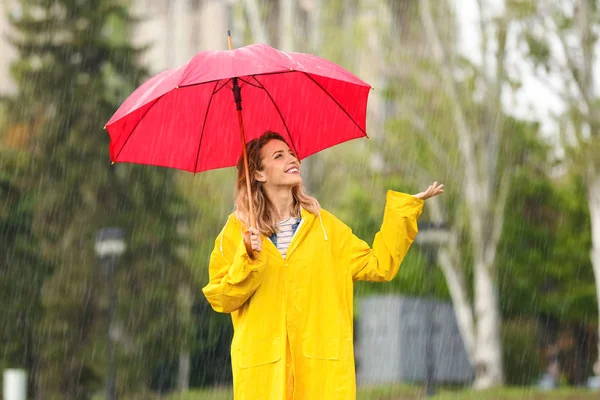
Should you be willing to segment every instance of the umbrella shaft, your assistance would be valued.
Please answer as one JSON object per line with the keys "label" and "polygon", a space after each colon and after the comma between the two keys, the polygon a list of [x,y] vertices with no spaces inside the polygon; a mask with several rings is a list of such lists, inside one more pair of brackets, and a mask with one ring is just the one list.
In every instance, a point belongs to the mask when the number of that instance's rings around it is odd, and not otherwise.
{"label": "umbrella shaft", "polygon": [[246,146],[244,127],[242,115],[241,108],[237,111],[240,130],[241,141],[242,145],[242,152],[244,163],[246,182],[248,198],[248,207],[251,227],[256,228],[256,224],[254,212],[253,207],[253,201],[251,187],[251,183],[248,164],[248,160]]}

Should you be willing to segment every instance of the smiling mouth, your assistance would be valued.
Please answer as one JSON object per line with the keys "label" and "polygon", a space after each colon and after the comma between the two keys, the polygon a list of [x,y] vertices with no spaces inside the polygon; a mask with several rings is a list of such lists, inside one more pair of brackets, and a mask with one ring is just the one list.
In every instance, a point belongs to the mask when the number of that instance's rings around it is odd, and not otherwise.
{"label": "smiling mouth", "polygon": [[293,167],[289,169],[285,172],[287,173],[292,174],[298,174],[299,172],[298,168],[297,167]]}

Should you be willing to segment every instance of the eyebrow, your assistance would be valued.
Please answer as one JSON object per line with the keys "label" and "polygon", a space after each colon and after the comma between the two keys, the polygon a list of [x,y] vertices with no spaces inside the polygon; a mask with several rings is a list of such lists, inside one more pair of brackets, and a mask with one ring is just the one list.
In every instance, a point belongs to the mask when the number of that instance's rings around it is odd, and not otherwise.
{"label": "eyebrow", "polygon": [[[276,151],[271,155],[274,156],[278,153],[282,153],[285,151],[283,150],[278,150]],[[295,156],[296,158],[296,156],[295,152],[291,149],[289,149],[289,152]]]}

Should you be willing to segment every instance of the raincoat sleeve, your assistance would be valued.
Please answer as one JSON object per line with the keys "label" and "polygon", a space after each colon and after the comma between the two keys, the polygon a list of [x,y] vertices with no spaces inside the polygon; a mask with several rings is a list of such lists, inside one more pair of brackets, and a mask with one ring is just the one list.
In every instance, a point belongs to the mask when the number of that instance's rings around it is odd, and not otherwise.
{"label": "raincoat sleeve", "polygon": [[423,209],[424,201],[411,195],[389,190],[387,194],[386,204],[381,229],[375,236],[372,248],[364,241],[355,236],[348,227],[342,240],[343,245],[342,252],[349,258],[348,263],[353,280],[380,281],[390,281],[395,277],[404,258],[412,244],[418,231],[417,220]]}
{"label": "raincoat sleeve", "polygon": [[264,250],[259,253],[255,260],[251,260],[248,256],[242,238],[235,242],[226,236],[224,228],[223,237],[218,237],[210,257],[209,272],[210,281],[203,289],[203,293],[215,311],[223,313],[230,313],[241,307],[254,293],[262,282],[262,273],[266,264],[266,258]]}

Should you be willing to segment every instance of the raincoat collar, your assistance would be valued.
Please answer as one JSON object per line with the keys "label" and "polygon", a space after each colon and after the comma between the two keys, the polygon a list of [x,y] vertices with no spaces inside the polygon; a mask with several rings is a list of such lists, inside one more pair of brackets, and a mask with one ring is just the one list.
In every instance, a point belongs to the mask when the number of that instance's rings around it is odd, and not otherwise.
{"label": "raincoat collar", "polygon": [[[291,253],[295,250],[306,234],[317,216],[316,216],[305,209],[301,207],[301,220],[289,246],[287,252],[287,258],[289,259]],[[274,244],[269,238],[265,238],[264,247],[270,251],[281,257],[281,254]],[[228,217],[225,227],[226,227],[232,217],[232,215],[239,225],[242,231],[245,229],[244,224],[235,217],[235,212]],[[319,218],[323,232],[324,240],[328,240],[327,234],[321,218],[320,213],[318,217]],[[221,236],[220,247],[221,254],[223,254],[222,243],[225,228]]]}
{"label": "raincoat collar", "polygon": [[[313,214],[301,207],[301,219],[300,223],[295,232],[293,236],[290,244],[287,250],[286,259],[289,259],[291,255],[305,237],[314,221],[317,217]],[[263,242],[263,249],[266,249],[278,256],[282,258],[281,254],[275,245],[269,238],[265,238]]]}
{"label": "raincoat collar", "polygon": [[286,258],[289,259],[294,251],[300,243],[304,238],[315,220],[316,216],[303,208],[301,210],[301,217],[302,219],[297,229],[287,250],[287,254]]}

